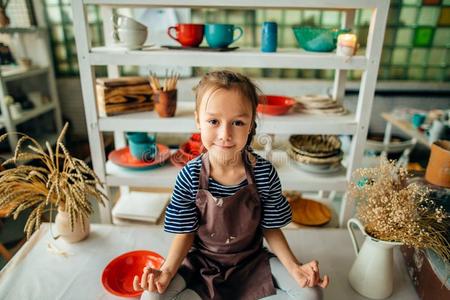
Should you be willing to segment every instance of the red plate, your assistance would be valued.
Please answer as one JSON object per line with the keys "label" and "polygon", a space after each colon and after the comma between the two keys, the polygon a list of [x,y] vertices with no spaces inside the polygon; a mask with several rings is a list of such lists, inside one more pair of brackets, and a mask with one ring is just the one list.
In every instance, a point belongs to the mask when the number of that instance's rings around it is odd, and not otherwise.
{"label": "red plate", "polygon": [[286,114],[289,110],[297,101],[293,98],[284,96],[268,95],[262,95],[259,99],[259,103],[257,107],[257,111],[265,114],[274,115],[281,115]]}
{"label": "red plate", "polygon": [[133,280],[136,275],[140,278],[143,272],[143,268],[147,266],[157,269],[159,269],[164,262],[164,258],[157,253],[145,250],[138,250],[125,253],[117,257],[110,261],[103,271],[101,280],[105,289],[112,294],[122,297],[137,297],[141,295],[143,291],[135,291],[133,287]]}
{"label": "red plate", "polygon": [[170,160],[173,165],[181,169],[182,168],[186,165],[189,160],[189,159],[184,156],[182,152],[178,150],[171,156]]}
{"label": "red plate", "polygon": [[149,168],[157,167],[163,164],[166,160],[170,158],[170,149],[166,146],[161,144],[157,144],[158,148],[158,152],[154,160],[150,161],[144,161],[138,160],[132,156],[129,150],[129,147],[118,149],[113,151],[109,153],[108,159],[112,161],[113,163],[122,167],[138,169]]}

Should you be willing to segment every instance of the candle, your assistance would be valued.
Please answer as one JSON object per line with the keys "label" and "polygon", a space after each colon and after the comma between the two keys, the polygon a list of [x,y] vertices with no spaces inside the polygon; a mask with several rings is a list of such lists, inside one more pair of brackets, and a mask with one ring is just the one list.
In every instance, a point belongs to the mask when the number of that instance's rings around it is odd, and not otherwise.
{"label": "candle", "polygon": [[348,34],[340,34],[338,37],[338,44],[341,44],[339,45],[355,48],[356,46],[356,44],[357,38],[355,34],[351,34],[347,33]]}
{"label": "candle", "polygon": [[338,36],[337,49],[337,53],[338,55],[351,56],[356,52],[357,43],[357,38],[355,34],[347,33],[345,34],[341,34]]}

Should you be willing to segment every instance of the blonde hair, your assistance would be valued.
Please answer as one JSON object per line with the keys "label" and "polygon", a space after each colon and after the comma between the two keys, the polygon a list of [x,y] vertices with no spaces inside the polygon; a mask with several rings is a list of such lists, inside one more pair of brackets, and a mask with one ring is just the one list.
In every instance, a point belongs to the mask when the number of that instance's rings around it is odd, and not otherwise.
{"label": "blonde hair", "polygon": [[258,104],[258,93],[261,93],[259,88],[247,77],[239,73],[226,70],[217,71],[209,72],[203,76],[198,85],[194,89],[196,101],[196,112],[198,113],[202,99],[206,92],[212,89],[215,90],[223,89],[228,90],[236,90],[242,95],[244,99],[248,100],[251,105],[252,113],[251,129],[246,143],[246,147],[249,148],[256,132],[256,108]]}

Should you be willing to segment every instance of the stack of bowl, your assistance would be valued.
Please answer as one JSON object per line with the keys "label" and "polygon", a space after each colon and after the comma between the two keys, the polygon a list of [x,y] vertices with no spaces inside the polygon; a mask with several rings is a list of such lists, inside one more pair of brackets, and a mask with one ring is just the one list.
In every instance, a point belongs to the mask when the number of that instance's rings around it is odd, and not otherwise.
{"label": "stack of bowl", "polygon": [[287,151],[290,158],[294,166],[304,171],[316,173],[331,173],[340,170],[343,153],[341,149],[341,143],[338,137],[334,135],[292,135],[289,139],[289,147]]}
{"label": "stack of bowl", "polygon": [[142,47],[146,40],[148,35],[148,28],[143,24],[139,22],[132,18],[122,15],[118,14],[114,14],[112,18],[114,27],[113,36],[115,42],[131,50],[138,49]]}
{"label": "stack of bowl", "polygon": [[180,145],[178,151],[173,154],[171,158],[172,164],[180,168],[184,167],[188,162],[198,156],[205,151],[205,149],[201,141],[200,134],[195,133],[191,136],[188,141]]}

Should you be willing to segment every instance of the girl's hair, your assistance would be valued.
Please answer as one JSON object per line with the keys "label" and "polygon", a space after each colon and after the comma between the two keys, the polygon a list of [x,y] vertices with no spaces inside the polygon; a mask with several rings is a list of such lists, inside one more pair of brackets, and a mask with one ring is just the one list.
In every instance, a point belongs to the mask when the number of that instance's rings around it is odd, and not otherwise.
{"label": "girl's hair", "polygon": [[252,120],[251,129],[245,147],[250,148],[251,143],[256,132],[256,108],[258,104],[258,93],[261,93],[259,88],[247,77],[239,73],[226,70],[216,71],[206,73],[200,81],[198,85],[194,88],[196,101],[196,112],[198,113],[202,98],[206,92],[212,89],[213,92],[220,89],[235,90],[239,92],[246,100],[250,102],[252,111]]}

